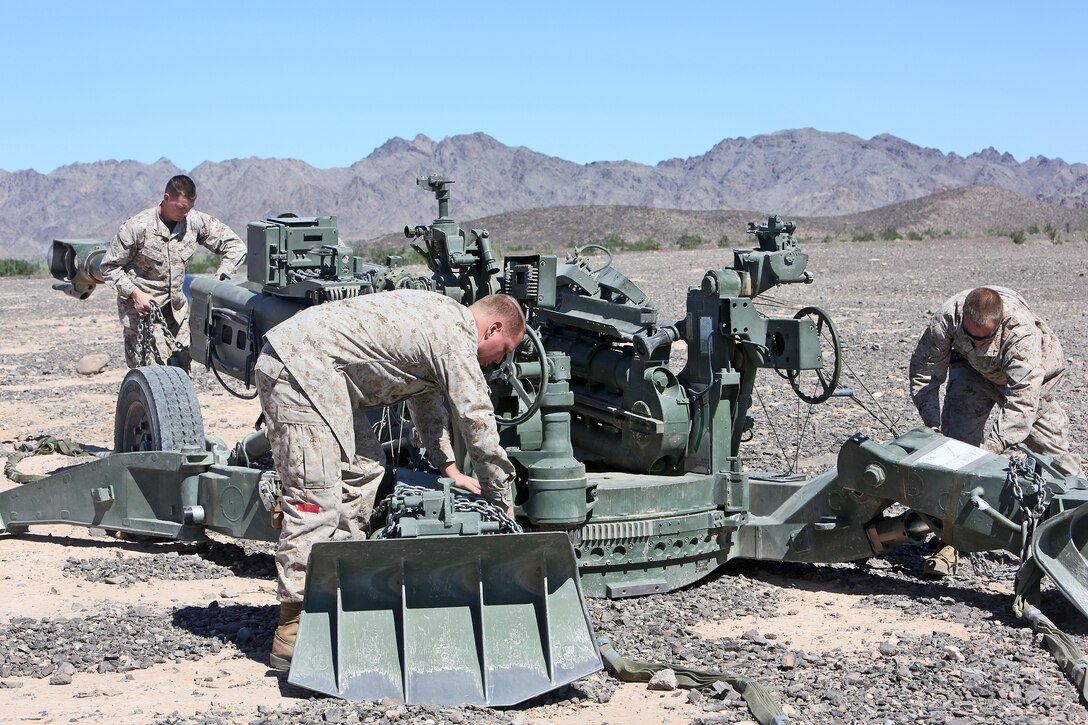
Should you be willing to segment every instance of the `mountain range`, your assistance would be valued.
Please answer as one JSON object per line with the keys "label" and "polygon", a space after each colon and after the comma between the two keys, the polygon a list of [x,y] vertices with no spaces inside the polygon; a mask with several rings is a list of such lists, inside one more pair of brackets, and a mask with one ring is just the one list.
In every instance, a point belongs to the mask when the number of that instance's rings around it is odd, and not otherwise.
{"label": "mountain range", "polygon": [[[583,221],[568,227],[557,240],[584,226],[588,238],[613,233],[648,236],[651,232],[628,229],[636,218],[690,217],[711,219],[725,210],[741,211],[748,218],[777,214],[814,220],[818,229],[843,229],[858,215],[971,186],[996,189],[996,214],[983,218],[990,223],[1015,224],[1000,217],[1005,206],[1015,207],[1037,222],[1042,214],[1077,224],[1088,207],[1088,165],[1037,156],[1020,162],[991,148],[964,157],[918,146],[888,134],[867,139],[806,128],[722,141],[702,155],[647,165],[624,161],[599,161],[583,165],[502,143],[481,132],[435,141],[420,134],[411,140],[393,138],[350,167],[319,169],[299,160],[250,158],[205,163],[186,171],[164,158],[151,164],[113,160],[65,165],[45,175],[31,170],[0,172],[0,257],[29,257],[43,254],[53,238],[110,238],[125,218],[157,202],[168,177],[187,172],[198,182],[198,208],[223,220],[244,237],[246,222],[285,212],[337,216],[342,239],[376,239],[408,225],[427,224],[438,210],[432,194],[414,185],[418,175],[442,174],[455,180],[449,211],[457,220],[503,218],[499,225],[526,226],[504,217],[510,213],[552,209],[551,218],[576,215]],[[1039,210],[1023,211],[1038,202]]]}

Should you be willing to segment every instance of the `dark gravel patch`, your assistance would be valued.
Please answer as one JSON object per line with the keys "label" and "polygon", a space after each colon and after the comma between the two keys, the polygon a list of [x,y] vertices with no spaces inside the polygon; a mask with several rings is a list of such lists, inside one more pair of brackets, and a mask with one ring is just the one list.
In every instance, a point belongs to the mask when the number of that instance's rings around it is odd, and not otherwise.
{"label": "dark gravel patch", "polygon": [[48,677],[68,662],[76,672],[121,673],[178,660],[198,660],[210,654],[218,654],[228,642],[237,645],[243,653],[265,651],[277,616],[276,607],[219,606],[217,600],[195,612],[183,607],[170,616],[145,606],[123,608],[68,618],[59,617],[37,620],[27,617],[14,618],[0,630],[0,677]]}
{"label": "dark gravel patch", "polygon": [[64,575],[83,579],[90,582],[104,582],[126,588],[141,582],[156,580],[177,581],[211,579],[232,576],[251,578],[270,579],[275,577],[274,545],[267,542],[226,542],[208,541],[192,545],[171,545],[171,551],[156,552],[154,546],[141,547],[149,553],[139,556],[127,556],[119,550],[106,557],[81,558],[71,557],[66,560],[63,571]]}

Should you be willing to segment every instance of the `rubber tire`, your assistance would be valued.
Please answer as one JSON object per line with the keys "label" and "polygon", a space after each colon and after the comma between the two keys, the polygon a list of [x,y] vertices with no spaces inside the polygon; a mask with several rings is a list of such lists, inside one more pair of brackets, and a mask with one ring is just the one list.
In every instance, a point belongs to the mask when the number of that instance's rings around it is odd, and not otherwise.
{"label": "rubber tire", "polygon": [[125,377],[120,387],[115,414],[114,452],[205,450],[204,427],[198,399],[191,380],[186,372],[180,368],[167,366],[148,366],[132,369]]}

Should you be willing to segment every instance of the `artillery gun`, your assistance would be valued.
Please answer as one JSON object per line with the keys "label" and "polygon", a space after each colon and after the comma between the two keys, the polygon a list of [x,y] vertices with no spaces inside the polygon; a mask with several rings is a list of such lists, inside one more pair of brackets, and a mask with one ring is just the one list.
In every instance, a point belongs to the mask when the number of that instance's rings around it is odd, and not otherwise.
{"label": "artillery gun", "polygon": [[[467,304],[501,289],[524,305],[528,342],[488,372],[502,442],[516,466],[514,523],[450,488],[411,446],[411,421],[393,414],[383,436],[391,470],[370,540],[315,545],[290,681],[321,692],[358,699],[395,698],[415,703],[511,704],[579,678],[601,666],[582,596],[617,598],[665,592],[696,582],[734,558],[820,563],[861,560],[934,532],[962,551],[1024,551],[1088,617],[1086,480],[1061,476],[1044,456],[1009,459],[918,428],[883,444],[856,433],[839,450],[837,468],[809,480],[745,470],[740,453],[758,371],[774,370],[808,403],[822,403],[837,391],[841,352],[836,326],[822,309],[807,306],[791,318],[768,317],[754,307],[756,297],[780,285],[813,282],[791,224],[776,217],[748,226],[753,248],[732,250],[731,266],[708,270],[689,292],[683,319],[660,319],[657,305],[634,281],[582,248],[563,260],[548,254],[509,255],[499,268],[486,230],[462,231],[449,216],[450,179],[426,176],[416,182],[436,194],[440,215],[430,224],[404,228],[432,274],[414,274],[394,257],[382,265],[365,262],[337,243],[335,218],[270,219],[248,225],[248,274],[245,280],[191,280],[193,359],[248,387],[262,334],[305,306],[402,287],[433,290]],[[188,378],[177,368],[140,368],[129,372],[119,394],[114,454],[0,494],[0,532],[18,533],[37,523],[71,523],[193,541],[209,532],[275,541],[276,472],[261,464],[268,447],[261,429],[233,447],[204,436],[199,407]],[[66,292],[85,297],[96,283],[93,246],[58,243],[53,268]],[[684,366],[672,366],[674,346],[687,350]],[[888,512],[897,502],[911,509],[893,517]]]}

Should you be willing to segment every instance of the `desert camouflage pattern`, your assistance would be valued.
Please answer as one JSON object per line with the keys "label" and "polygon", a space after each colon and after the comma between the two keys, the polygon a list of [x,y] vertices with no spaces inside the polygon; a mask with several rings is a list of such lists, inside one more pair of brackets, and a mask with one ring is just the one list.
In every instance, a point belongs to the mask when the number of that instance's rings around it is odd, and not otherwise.
{"label": "desert camouflage pattern", "polygon": [[[247,249],[245,244],[227,225],[204,213],[193,210],[170,231],[159,215],[159,207],[155,206],[135,215],[123,223],[101,261],[100,270],[105,281],[116,289],[118,296],[118,312],[124,332],[126,357],[129,367],[139,366],[135,343],[139,317],[130,296],[137,287],[151,294],[169,322],[172,315],[175,337],[187,347],[189,343],[188,320],[190,308],[183,292],[186,267],[199,245],[223,257],[216,274],[232,274],[244,260]],[[159,334],[156,338],[156,360],[165,361],[173,353]]]}
{"label": "desert camouflage pattern", "polygon": [[440,467],[453,459],[447,403],[465,442],[484,495],[492,502],[510,504],[509,482],[515,471],[499,442],[488,386],[476,357],[478,335],[474,319],[468,309],[450,298],[428,291],[400,290],[314,306],[299,313],[267,332],[265,337],[335,435],[345,461],[355,457],[355,431],[353,411],[405,402],[433,466]]}
{"label": "desert camouflage pattern", "polygon": [[[925,425],[939,427],[945,435],[1000,453],[1023,442],[1034,451],[1053,456],[1057,468],[1068,475],[1081,475],[1080,463],[1070,452],[1067,438],[1068,418],[1055,397],[1065,372],[1065,359],[1057,337],[1047,323],[1033,314],[1020,294],[1001,287],[989,286],[1001,296],[1005,318],[994,339],[976,347],[962,329],[963,305],[969,290],[962,291],[945,302],[922,333],[909,364],[910,393]],[[999,409],[993,425],[986,431],[987,419],[996,403]],[[943,411],[938,392],[947,378]]]}
{"label": "desert camouflage pattern", "polygon": [[257,367],[257,386],[268,425],[274,460],[283,485],[283,525],[277,557],[281,602],[301,601],[309,547],[317,541],[364,537],[382,470],[383,457],[364,410],[404,402],[430,460],[437,467],[454,460],[448,408],[467,449],[485,498],[505,508],[512,503],[510,485],[515,471],[499,441],[488,387],[477,359],[477,327],[469,310],[450,298],[427,291],[399,290],[317,305],[299,313],[269,331]]}
{"label": "desert camouflage pattern", "polygon": [[255,382],[268,425],[268,436],[282,488],[281,507],[283,519],[276,557],[278,599],[284,603],[300,603],[304,599],[305,569],[313,543],[321,541],[365,539],[378,487],[384,474],[381,449],[364,415],[360,415],[361,423],[355,443],[356,454],[351,461],[343,460],[341,449],[332,430],[313,406],[284,364],[271,354],[261,354],[256,366]]}

